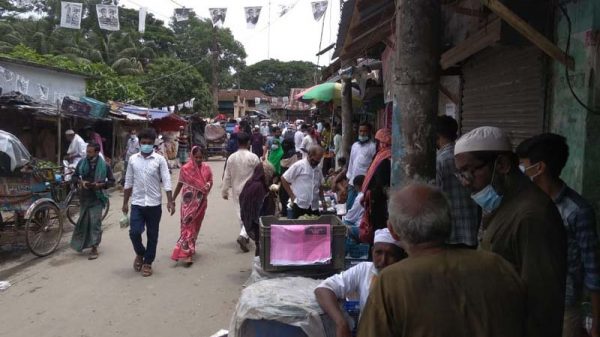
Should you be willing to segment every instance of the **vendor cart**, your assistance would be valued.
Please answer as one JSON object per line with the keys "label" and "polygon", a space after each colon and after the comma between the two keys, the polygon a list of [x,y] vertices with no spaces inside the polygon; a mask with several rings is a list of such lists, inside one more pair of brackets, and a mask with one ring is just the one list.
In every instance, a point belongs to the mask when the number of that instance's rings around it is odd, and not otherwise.
{"label": "vendor cart", "polygon": [[76,190],[67,191],[68,186],[60,181],[63,176],[55,174],[60,172],[60,167],[51,167],[46,164],[38,163],[32,159],[28,151],[14,135],[0,130],[0,231],[13,230],[24,234],[26,243],[31,252],[40,257],[48,255],[55,251],[59,244],[63,233],[63,221],[65,211]]}
{"label": "vendor cart", "polygon": [[204,150],[204,157],[207,159],[211,157],[218,156],[227,157],[227,134],[224,128],[218,124],[208,124],[205,128],[206,147]]}

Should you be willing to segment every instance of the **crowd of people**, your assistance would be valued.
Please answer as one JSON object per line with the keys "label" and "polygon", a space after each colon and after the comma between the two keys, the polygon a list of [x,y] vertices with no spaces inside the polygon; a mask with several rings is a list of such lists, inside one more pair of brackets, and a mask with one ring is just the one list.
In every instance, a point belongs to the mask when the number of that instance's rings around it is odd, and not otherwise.
{"label": "crowd of people", "polygon": [[[436,177],[434,182],[407,182],[400,188],[390,187],[392,164],[392,135],[389,129],[374,131],[368,123],[361,124],[348,158],[342,158],[340,129],[324,123],[317,127],[305,124],[290,132],[275,126],[267,137],[247,123],[241,124],[232,137],[236,143],[227,159],[221,186],[221,197],[232,201],[240,231],[236,240],[242,251],[249,252],[253,241],[259,255],[259,218],[265,215],[286,216],[293,219],[321,214],[326,208],[323,188],[328,187],[347,211],[343,219],[350,239],[370,245],[370,259],[324,281],[315,291],[317,301],[336,324],[338,336],[351,336],[351,329],[337,302],[352,293],[359,295],[361,310],[357,336],[581,336],[585,334],[582,301],[589,295],[592,307],[591,336],[600,336],[600,271],[595,216],[592,206],[560,178],[570,154],[565,137],[548,133],[529,138],[514,148],[505,132],[497,127],[480,127],[458,137],[458,124],[450,116],[437,117],[434,127],[437,147]],[[130,213],[130,236],[135,253],[134,268],[145,276],[151,276],[162,209],[161,183],[166,192],[168,213],[175,213],[175,199],[181,196],[181,234],[171,258],[191,266],[196,248],[196,241],[208,204],[207,197],[214,185],[213,176],[200,147],[191,147],[190,160],[181,152],[182,168],[173,194],[167,160],[155,151],[156,133],[151,129],[132,133],[128,144],[123,213]],[[101,158],[99,145],[91,142],[77,164],[75,179],[81,182],[85,192],[80,223],[73,236],[72,247],[77,250],[92,248],[91,258],[97,258],[101,234],[100,224],[104,190],[115,183],[110,168]],[[74,148],[82,147],[77,137],[68,131]],[[141,241],[144,230],[148,233],[146,245]]]}

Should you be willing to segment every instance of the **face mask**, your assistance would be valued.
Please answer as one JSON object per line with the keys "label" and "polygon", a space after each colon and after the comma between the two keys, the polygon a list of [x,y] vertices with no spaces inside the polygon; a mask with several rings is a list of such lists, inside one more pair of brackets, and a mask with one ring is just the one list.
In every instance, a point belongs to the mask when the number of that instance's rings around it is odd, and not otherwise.
{"label": "face mask", "polygon": [[369,136],[359,136],[358,138],[359,142],[363,143],[367,142],[370,138]]}
{"label": "face mask", "polygon": [[135,139],[136,138],[136,134],[132,134],[130,137],[131,139]]}
{"label": "face mask", "polygon": [[145,154],[149,154],[152,153],[154,148],[153,145],[149,144],[144,144],[140,146],[140,151]]}
{"label": "face mask", "polygon": [[481,207],[484,212],[489,214],[495,210],[499,207],[503,197],[498,194],[492,185],[495,175],[495,171],[496,163],[495,161],[492,177],[490,184],[480,191],[476,193],[471,195],[471,198]]}
{"label": "face mask", "polygon": [[[526,171],[534,167],[539,165],[541,163],[537,163],[527,167],[526,167],[523,165],[519,165],[519,169],[522,170],[520,171],[526,175]],[[529,179],[533,182],[535,178],[541,174],[542,173],[539,173],[532,176],[528,176]]]}

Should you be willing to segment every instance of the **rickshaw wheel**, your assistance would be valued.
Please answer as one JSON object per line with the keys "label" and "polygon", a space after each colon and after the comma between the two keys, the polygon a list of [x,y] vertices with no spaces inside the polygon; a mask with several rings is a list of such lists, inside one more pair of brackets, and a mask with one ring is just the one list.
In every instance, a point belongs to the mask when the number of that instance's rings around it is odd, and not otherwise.
{"label": "rickshaw wheel", "polygon": [[[74,198],[69,204],[67,207],[66,214],[67,218],[74,227],[77,223],[79,218],[80,208],[80,203],[78,198]],[[108,201],[103,209],[102,220],[105,220],[108,214],[110,207],[110,200],[106,200]]]}
{"label": "rickshaw wheel", "polygon": [[25,229],[26,233],[26,243],[32,253],[40,257],[46,256],[54,252],[60,243],[63,231],[63,221],[58,207],[50,202],[44,202],[35,207],[26,223]]}

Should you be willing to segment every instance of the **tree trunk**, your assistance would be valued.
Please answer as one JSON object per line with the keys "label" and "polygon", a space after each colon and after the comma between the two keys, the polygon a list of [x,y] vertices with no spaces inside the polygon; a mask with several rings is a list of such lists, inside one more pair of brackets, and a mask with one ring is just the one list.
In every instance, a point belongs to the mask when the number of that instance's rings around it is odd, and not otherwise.
{"label": "tree trunk", "polygon": [[439,77],[441,1],[437,0],[398,0],[396,15],[396,61],[395,78],[397,87],[394,99],[393,130],[393,143],[392,185],[398,185],[407,179],[419,178],[428,181],[435,178],[435,156],[436,152],[433,125],[438,109],[438,99]]}
{"label": "tree trunk", "polygon": [[352,90],[351,83],[352,85],[352,79],[343,79],[343,87],[342,91],[343,95],[342,100],[342,110],[341,114],[342,120],[342,151],[343,157],[349,160],[350,152],[353,141],[352,118],[353,113]]}

